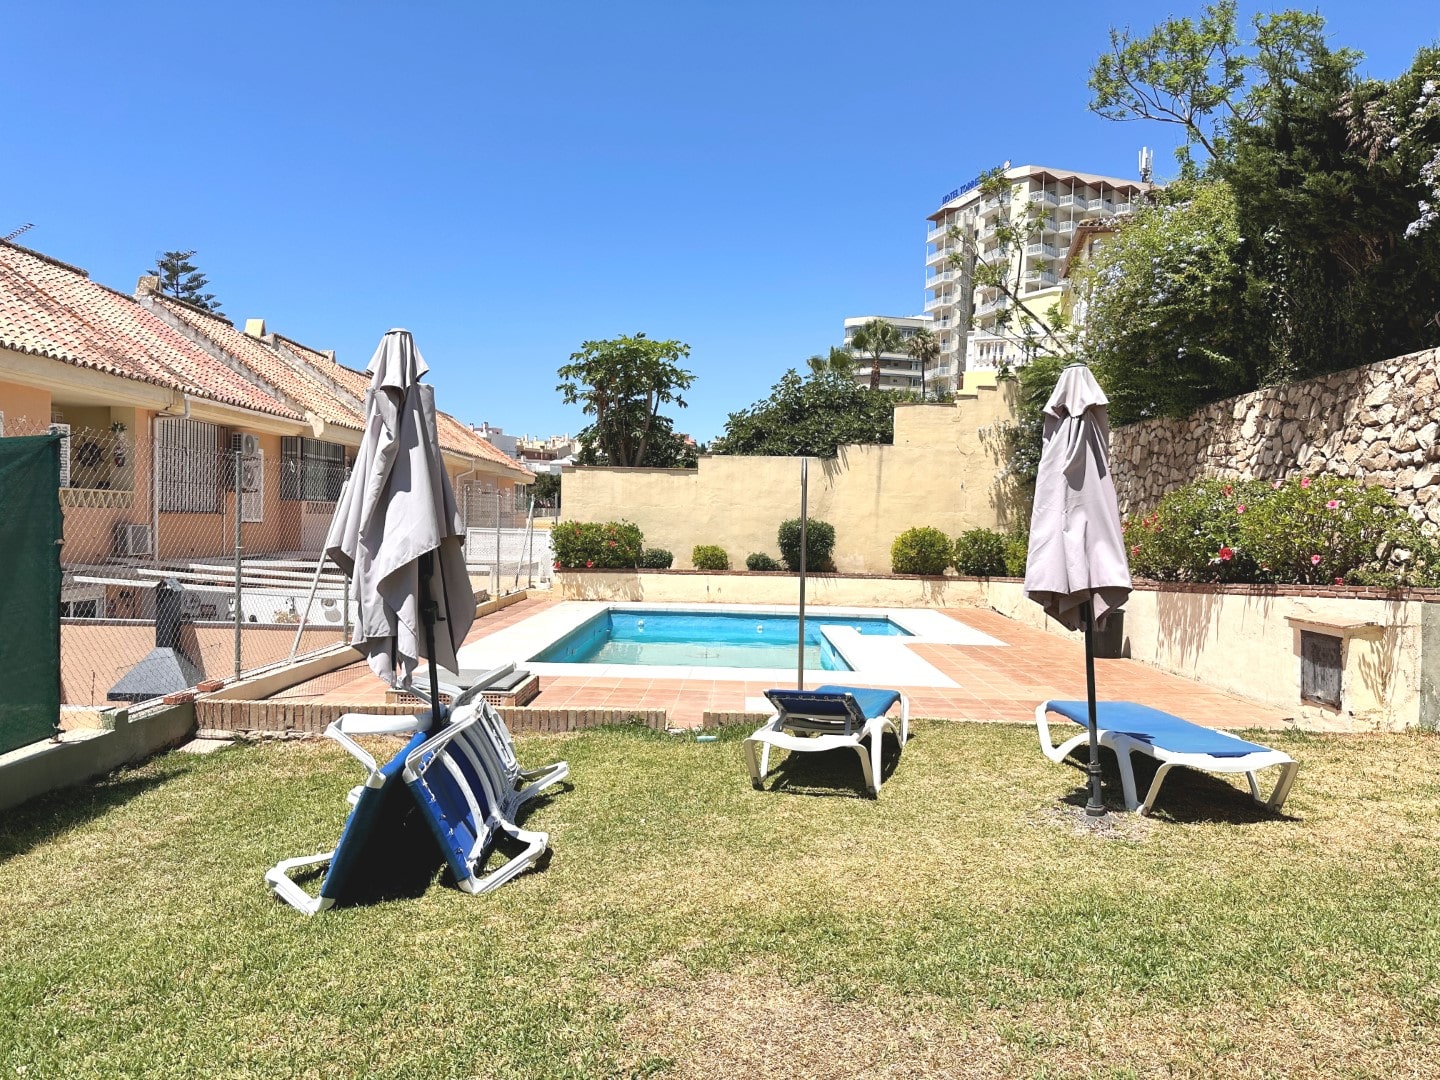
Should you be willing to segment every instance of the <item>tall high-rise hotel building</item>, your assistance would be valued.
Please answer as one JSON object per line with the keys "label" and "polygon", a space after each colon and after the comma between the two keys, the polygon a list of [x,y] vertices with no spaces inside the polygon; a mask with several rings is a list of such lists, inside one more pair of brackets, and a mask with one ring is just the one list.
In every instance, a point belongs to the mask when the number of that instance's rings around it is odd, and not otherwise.
{"label": "tall high-rise hotel building", "polygon": [[[954,386],[959,382],[960,339],[966,334],[961,289],[962,270],[951,258],[962,246],[948,234],[953,225],[974,235],[979,259],[986,263],[1002,262],[1008,265],[1007,278],[1029,310],[1042,315],[1061,300],[1063,263],[1079,223],[1127,213],[1151,185],[1140,181],[1029,165],[1004,169],[1010,191],[982,196],[978,179],[945,196],[939,209],[928,216],[924,312],[933,316],[932,330],[941,344],[936,376]],[[999,288],[975,289],[963,369],[973,371],[1022,366],[1028,359],[1020,342],[996,318],[1013,302]],[[1002,252],[996,228],[1008,215],[1014,225],[1035,217],[1035,227],[1024,242]]]}

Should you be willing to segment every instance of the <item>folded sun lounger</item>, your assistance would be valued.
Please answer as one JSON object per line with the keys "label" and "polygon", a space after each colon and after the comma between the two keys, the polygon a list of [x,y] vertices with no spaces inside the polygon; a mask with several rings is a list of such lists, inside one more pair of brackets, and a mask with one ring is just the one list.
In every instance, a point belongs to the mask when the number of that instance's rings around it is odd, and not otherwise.
{"label": "folded sun lounger", "polygon": [[[1131,702],[1097,702],[1098,741],[1117,755],[1126,809],[1149,814],[1168,771],[1178,765],[1216,773],[1245,773],[1254,800],[1276,812],[1283,806],[1299,766],[1289,755],[1222,731],[1206,728],[1157,709]],[[1088,704],[1084,701],[1049,700],[1036,708],[1036,721],[1042,750],[1050,760],[1060,763],[1071,751],[1088,742]],[[1138,801],[1131,757],[1138,751],[1160,762],[1143,804]],[[1047,713],[1062,715],[1086,729],[1056,746],[1051,739]],[[1268,800],[1261,797],[1256,770],[1277,765],[1282,769]]]}
{"label": "folded sun lounger", "polygon": [[[764,692],[777,714],[745,741],[745,755],[753,785],[759,790],[768,771],[768,757],[771,746],[795,752],[822,751],[845,747],[854,749],[859,756],[867,790],[878,798],[881,782],[881,756],[883,737],[887,732],[895,736],[902,749],[908,738],[908,700],[897,691],[835,685],[829,684],[812,691],[774,689]],[[901,709],[898,724],[887,714],[898,703]]]}

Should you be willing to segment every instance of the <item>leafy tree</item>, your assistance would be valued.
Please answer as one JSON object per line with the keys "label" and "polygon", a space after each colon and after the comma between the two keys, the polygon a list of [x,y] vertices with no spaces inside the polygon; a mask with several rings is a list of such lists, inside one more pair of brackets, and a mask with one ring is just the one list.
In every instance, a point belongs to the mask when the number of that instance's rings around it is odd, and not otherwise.
{"label": "leafy tree", "polygon": [[1254,342],[1247,337],[1244,315],[1246,281],[1234,195],[1224,183],[1177,185],[1164,201],[1141,209],[1098,254],[1081,276],[1079,288],[1088,302],[1080,349],[1109,397],[1112,421],[1123,422],[1159,415],[1181,415],[1208,401],[1253,389],[1257,384]]}
{"label": "leafy tree", "polygon": [[561,476],[557,473],[537,473],[535,480],[531,487],[531,495],[540,505],[556,507],[561,506]]}
{"label": "leafy tree", "polygon": [[921,364],[921,401],[926,399],[925,374],[927,364],[932,363],[938,358],[940,350],[939,342],[928,328],[921,327],[904,344],[905,351]]}
{"label": "leafy tree", "polygon": [[868,321],[858,328],[852,336],[852,346],[857,352],[870,354],[872,361],[870,380],[870,391],[880,390],[881,372],[881,358],[883,354],[900,352],[902,345],[902,341],[899,331],[890,323],[882,319],[876,318]]}
{"label": "leafy tree", "polygon": [[791,368],[772,389],[769,397],[728,416],[724,433],[709,446],[712,454],[803,455],[834,458],[840,445],[888,443],[893,441],[894,405],[911,397],[901,392],[867,390],[857,385],[852,378],[829,369],[804,380]]}
{"label": "leafy tree", "polygon": [[[1180,126],[1187,141],[1176,153],[1184,174],[1192,174],[1197,167],[1191,152],[1198,147],[1212,160],[1224,158],[1230,133],[1255,122],[1277,94],[1329,51],[1324,44],[1324,19],[1318,14],[1290,10],[1252,17],[1250,38],[1241,39],[1235,0],[1218,0],[1205,6],[1198,20],[1170,17],[1144,37],[1134,37],[1128,29],[1110,31],[1110,50],[1099,58],[1091,71],[1092,111],[1115,121],[1151,120]],[[1337,55],[1353,63],[1359,55],[1345,50]]]}
{"label": "leafy tree", "polygon": [[808,358],[807,364],[812,374],[819,374],[827,370],[836,372],[848,378],[853,378],[855,359],[854,354],[844,347],[832,346],[826,355],[815,354]]}
{"label": "leafy tree", "polygon": [[226,317],[215,295],[204,291],[208,284],[208,279],[190,260],[196,253],[194,249],[187,251],[167,251],[158,255],[156,265],[147,274],[160,278],[160,291],[223,318]]}
{"label": "leafy tree", "polygon": [[678,393],[692,386],[694,375],[677,364],[690,353],[689,346],[676,340],[653,341],[641,333],[611,340],[587,341],[557,373],[562,380],[556,387],[567,404],[581,403],[584,413],[595,419],[578,437],[583,446],[581,460],[632,467],[653,463],[655,454],[666,458],[676,453],[671,422],[660,414],[661,405],[672,403],[681,408],[687,405]]}

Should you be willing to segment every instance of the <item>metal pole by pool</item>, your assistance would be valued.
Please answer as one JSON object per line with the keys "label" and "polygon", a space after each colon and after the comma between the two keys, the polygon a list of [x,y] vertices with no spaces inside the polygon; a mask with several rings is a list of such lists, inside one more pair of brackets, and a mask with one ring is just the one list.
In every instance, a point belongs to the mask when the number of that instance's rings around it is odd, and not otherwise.
{"label": "metal pole by pool", "polygon": [[1102,771],[1099,751],[1093,633],[1093,609],[1090,601],[1081,604],[1081,613],[1084,626],[1085,659],[1086,667],[1089,741],[1089,757],[1087,769],[1089,780],[1089,796],[1086,807],[1086,814],[1090,816],[1101,816],[1106,813],[1101,784]]}
{"label": "metal pole by pool", "polygon": [[801,486],[799,577],[798,636],[797,689],[804,690],[805,598],[806,594],[807,540],[808,458],[801,458]]}

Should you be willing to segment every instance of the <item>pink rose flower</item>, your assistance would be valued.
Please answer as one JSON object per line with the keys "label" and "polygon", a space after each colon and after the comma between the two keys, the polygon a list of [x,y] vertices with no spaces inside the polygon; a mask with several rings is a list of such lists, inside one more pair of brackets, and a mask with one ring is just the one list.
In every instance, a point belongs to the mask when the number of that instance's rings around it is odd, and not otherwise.
{"label": "pink rose flower", "polygon": [[1312,554],[1311,559],[1312,565],[1318,565],[1322,560],[1322,556],[1318,554]]}
{"label": "pink rose flower", "polygon": [[1303,477],[1300,482],[1300,486],[1303,488],[1309,488],[1312,482],[1310,477]]}
{"label": "pink rose flower", "polygon": [[1232,559],[1234,552],[1229,546],[1222,546],[1219,551],[1219,558],[1223,561],[1229,561]]}
{"label": "pink rose flower", "polygon": [[1247,508],[1245,504],[1238,504],[1236,510],[1236,514],[1241,514],[1245,513]]}
{"label": "pink rose flower", "polygon": [[1328,501],[1326,505],[1327,509],[1334,510],[1339,508],[1340,504],[1339,500],[1332,500]]}
{"label": "pink rose flower", "polygon": [[[593,560],[587,560],[586,565],[587,568],[593,568],[594,564]],[[1318,555],[1315,560],[1318,561]]]}

